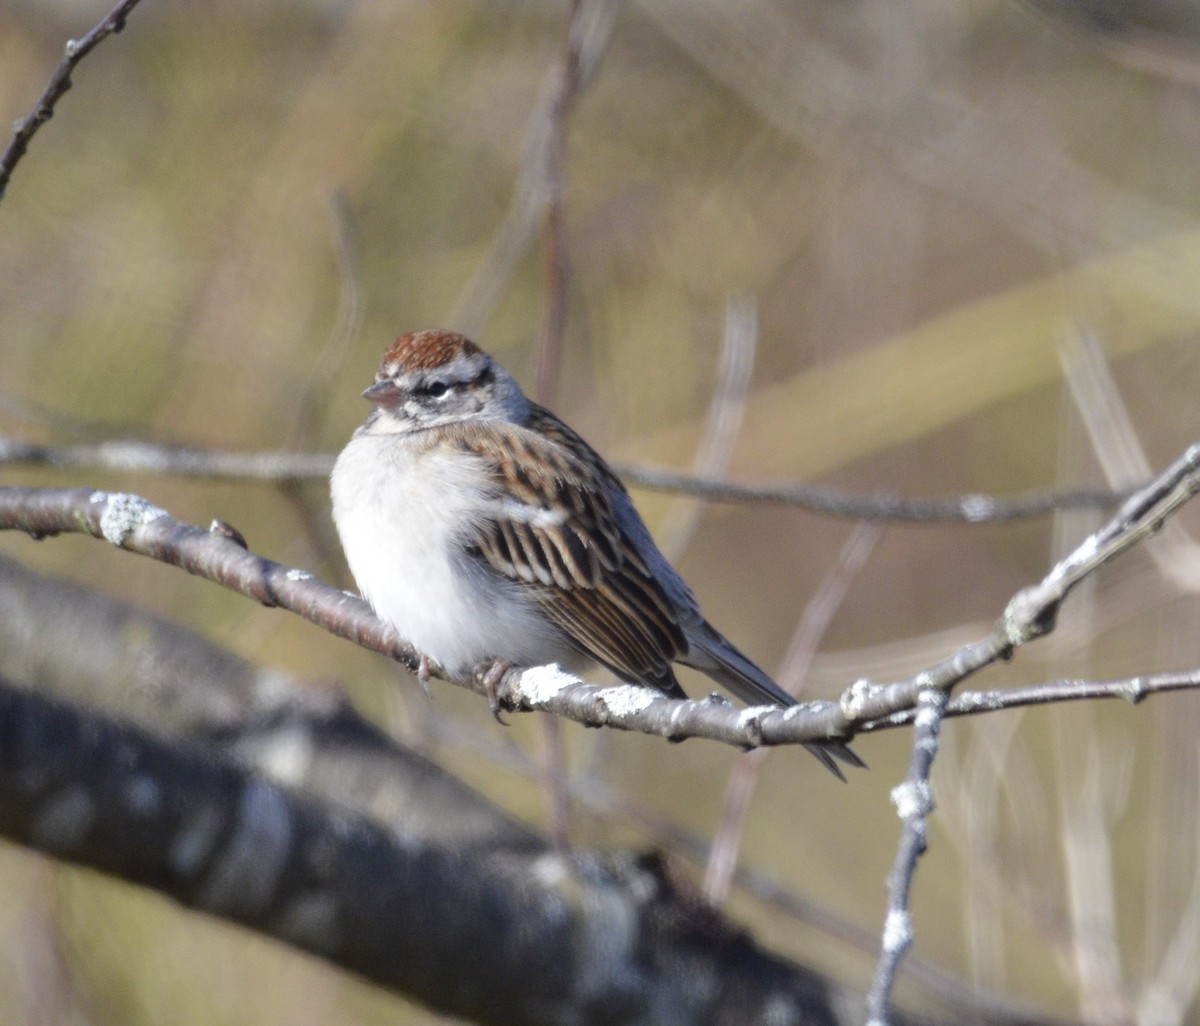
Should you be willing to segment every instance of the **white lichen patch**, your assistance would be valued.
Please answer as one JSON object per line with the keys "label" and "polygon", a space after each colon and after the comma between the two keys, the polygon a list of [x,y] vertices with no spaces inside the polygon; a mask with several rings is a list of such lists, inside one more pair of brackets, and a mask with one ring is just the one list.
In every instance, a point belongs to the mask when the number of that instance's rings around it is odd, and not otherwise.
{"label": "white lichen patch", "polygon": [[939,689],[929,688],[922,691],[918,699],[918,706],[915,718],[915,725],[919,728],[935,730],[939,727],[947,702],[947,696],[945,692]]}
{"label": "white lichen patch", "polygon": [[927,816],[934,810],[935,806],[932,789],[927,781],[906,781],[893,789],[890,796],[900,818],[905,819],[915,816]]}
{"label": "white lichen patch", "polygon": [[844,716],[853,721],[860,717],[866,703],[880,692],[881,686],[867,679],[860,679],[852,684],[840,697],[839,704]]}
{"label": "white lichen patch", "polygon": [[522,672],[514,683],[514,697],[529,705],[536,706],[549,702],[559,695],[565,688],[579,682],[578,678],[564,671],[556,664],[549,664],[544,666],[528,668]]}
{"label": "white lichen patch", "polygon": [[532,861],[531,867],[531,876],[535,883],[544,888],[554,888],[559,886],[569,879],[570,873],[569,868],[562,857],[555,853],[548,853]]}
{"label": "white lichen patch", "polygon": [[617,687],[604,689],[600,695],[610,714],[620,718],[635,715],[663,696],[652,689],[636,685],[622,685]]}
{"label": "white lichen patch", "polygon": [[285,575],[287,580],[295,582],[296,581],[311,580],[313,575],[309,572],[298,569],[289,569]]}
{"label": "white lichen patch", "polygon": [[963,713],[999,709],[1003,707],[1004,695],[998,692],[961,692],[956,695],[956,705]]}
{"label": "white lichen patch", "polygon": [[738,715],[737,726],[740,731],[744,731],[755,728],[760,725],[764,716],[774,711],[778,707],[770,706],[751,706],[742,709]]}
{"label": "white lichen patch", "polygon": [[114,545],[119,546],[139,527],[144,526],[168,515],[166,511],[138,496],[125,493],[94,493],[91,498],[94,503],[107,498],[107,504],[101,517],[100,526],[103,537]]}
{"label": "white lichen patch", "polygon": [[988,496],[979,494],[968,494],[961,500],[961,508],[964,516],[968,522],[977,522],[989,519],[993,516],[996,508],[995,500]]}
{"label": "white lichen patch", "polygon": [[255,762],[259,769],[274,780],[287,784],[298,784],[304,781],[312,765],[315,746],[311,732],[306,728],[295,726],[276,731],[258,741],[255,746]]}
{"label": "white lichen patch", "polygon": [[892,909],[887,916],[883,932],[882,944],[885,951],[892,953],[902,952],[910,946],[913,940],[913,929],[910,915],[906,910]]}

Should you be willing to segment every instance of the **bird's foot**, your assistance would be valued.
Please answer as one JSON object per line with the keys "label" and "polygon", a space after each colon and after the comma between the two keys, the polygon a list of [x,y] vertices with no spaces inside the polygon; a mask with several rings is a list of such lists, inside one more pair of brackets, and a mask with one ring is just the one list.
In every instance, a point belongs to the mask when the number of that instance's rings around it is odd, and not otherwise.
{"label": "bird's foot", "polygon": [[417,670],[417,680],[426,697],[431,697],[429,685],[429,681],[431,677],[431,664],[429,656],[421,652]]}
{"label": "bird's foot", "polygon": [[502,725],[508,725],[501,715],[498,687],[504,676],[513,665],[510,661],[499,660],[481,663],[475,669],[476,679],[482,684],[485,690],[493,716]]}

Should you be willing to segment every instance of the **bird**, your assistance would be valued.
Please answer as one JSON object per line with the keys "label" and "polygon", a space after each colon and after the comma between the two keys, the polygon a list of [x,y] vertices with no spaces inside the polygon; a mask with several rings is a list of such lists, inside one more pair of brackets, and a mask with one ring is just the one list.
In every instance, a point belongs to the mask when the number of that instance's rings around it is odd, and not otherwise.
{"label": "bird", "polygon": [[[602,457],[556,414],[528,399],[515,379],[492,357],[460,333],[434,329],[401,334],[386,350],[372,384],[362,393],[372,410],[337,457],[330,479],[333,518],[351,572],[364,599],[420,653],[419,676],[427,682],[431,659],[452,677],[480,676],[497,714],[496,686],[508,667],[555,663],[575,672],[600,664],[625,682],[649,686],[672,698],[687,698],[672,669],[675,662],[697,669],[749,705],[795,706],[794,699],[705,619],[691,590],[659,550],[624,485]],[[805,746],[840,778],[836,759],[853,766],[865,765],[848,746],[832,740]]]}

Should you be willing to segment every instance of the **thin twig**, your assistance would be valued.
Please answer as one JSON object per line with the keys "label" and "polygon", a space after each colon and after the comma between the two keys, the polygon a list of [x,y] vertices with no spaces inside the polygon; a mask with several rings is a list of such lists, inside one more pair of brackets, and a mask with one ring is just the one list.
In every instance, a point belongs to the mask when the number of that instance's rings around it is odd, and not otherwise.
{"label": "thin twig", "polygon": [[[913,677],[884,686],[859,680],[835,702],[809,702],[786,710],[766,707],[737,709],[715,696],[702,701],[670,700],[652,689],[628,685],[601,690],[553,667],[511,670],[499,686],[499,699],[511,710],[547,710],[588,725],[634,730],[675,739],[705,737],[748,749],[768,745],[848,740],[866,724],[914,707],[920,694],[931,688],[945,690],[1052,629],[1061,603],[1078,582],[1151,532],[1200,489],[1200,446],[1194,446],[1149,485],[1134,495],[1114,518],[1051,570],[1044,580],[1014,596],[992,633]],[[163,511],[137,496],[92,491],[0,487],[0,529],[17,529],[38,537],[64,532],[84,533],[181,567],[268,604],[285,607],[336,634],[416,668],[416,653],[359,599],[320,583],[307,571],[287,568],[247,552],[230,538],[173,520]],[[453,682],[482,694],[482,682],[472,679]]]}
{"label": "thin twig", "polygon": [[[1103,699],[1121,699],[1135,705],[1150,695],[1200,689],[1200,669],[1181,672],[1154,674],[1107,681],[1093,681],[1081,679],[1061,679],[1018,688],[1000,690],[960,692],[951,699],[945,711],[946,718],[976,715],[1020,708],[1074,701],[1091,701]],[[908,709],[876,721],[861,724],[858,731],[865,733],[884,728],[912,724],[916,710]]]}
{"label": "thin twig", "polygon": [[320,351],[307,367],[307,377],[295,407],[297,411],[287,446],[291,450],[304,450],[310,448],[317,431],[323,423],[333,393],[329,386],[336,376],[362,323],[364,312],[361,264],[361,242],[357,225],[346,194],[339,189],[329,198],[328,209],[339,287],[338,307],[333,326]]}
{"label": "thin twig", "polygon": [[615,469],[628,484],[652,490],[683,493],[718,502],[785,505],[804,509],[814,513],[846,519],[873,520],[918,524],[956,522],[968,524],[1004,523],[1073,508],[1110,508],[1128,496],[1128,492],[1103,489],[1049,490],[1032,492],[1012,498],[997,497],[984,494],[968,494],[941,499],[906,499],[890,495],[864,497],[817,485],[794,483],[778,485],[739,483],[693,476],[662,469],[616,464]]}
{"label": "thin twig", "polygon": [[887,883],[888,905],[880,952],[872,985],[867,998],[868,1026],[884,1026],[891,1021],[891,996],[900,962],[914,941],[909,899],[917,863],[927,846],[927,820],[935,806],[929,776],[937,753],[940,731],[948,693],[942,688],[927,688],[919,695],[908,777],[892,791],[892,799],[903,822],[901,838]]}
{"label": "thin twig", "polygon": [[52,117],[56,104],[72,85],[71,76],[78,63],[109,35],[120,32],[124,27],[126,18],[141,0],[122,0],[82,38],[67,40],[63,56],[31,112],[15,122],[12,136],[0,159],[0,201],[4,196],[8,183],[14,170],[27,151],[28,145],[41,126]]}
{"label": "thin twig", "polygon": [[[560,96],[560,69],[555,67],[547,74],[530,121],[519,173],[509,206],[486,255],[458,297],[447,323],[469,336],[477,336],[528,250],[544,216],[554,160],[552,145],[555,106]],[[584,89],[595,73],[608,44],[619,3],[615,0],[590,0],[581,5],[573,46],[576,56],[574,91]]]}
{"label": "thin twig", "polygon": [[1165,520],[1200,489],[1200,446],[1194,446],[1153,483],[1130,498],[1116,516],[1058,563],[1041,582],[1014,595],[990,639],[963,648],[955,657],[905,683],[917,689],[914,738],[908,777],[892,794],[904,826],[888,884],[889,901],[879,961],[868,1001],[868,1026],[882,1026],[890,1021],[890,1000],[899,964],[913,941],[909,896],[917,862],[926,847],[926,821],[934,806],[929,779],[950,689],[959,681],[997,659],[1009,657],[1016,648],[1053,630],[1061,603],[1078,584],[1123,551],[1160,529]]}
{"label": "thin twig", "polygon": [[[806,607],[794,633],[777,680],[782,688],[793,697],[799,696],[823,637],[878,540],[883,528],[878,523],[863,523],[853,531]],[[705,870],[704,891],[710,903],[720,905],[726,899],[737,863],[745,821],[769,750],[761,749],[744,756],[734,764],[726,790],[724,804]]]}
{"label": "thin twig", "polygon": [[572,0],[564,50],[557,66],[557,83],[548,114],[544,175],[544,217],[542,254],[543,268],[542,315],[535,360],[535,393],[539,403],[552,407],[556,397],[566,316],[569,275],[569,260],[565,236],[565,218],[564,201],[566,164],[567,121],[581,84],[580,68],[585,0]]}
{"label": "thin twig", "polygon": [[[750,297],[730,297],[727,302],[716,383],[706,412],[703,431],[692,460],[692,475],[719,478],[723,476],[732,457],[745,415],[746,401],[755,362],[758,338],[758,316],[756,303]],[[673,564],[682,557],[699,523],[704,505],[694,497],[674,501],[655,529],[662,551]]]}
{"label": "thin twig", "polygon": [[[971,524],[996,524],[1045,515],[1059,510],[1075,508],[1108,508],[1128,497],[1129,492],[1105,490],[1039,491],[1008,499],[974,493],[942,500],[902,499],[894,496],[862,497],[815,485],[799,484],[767,485],[745,484],[645,467],[617,464],[613,468],[629,485],[699,497],[718,502],[791,506],[838,518],[921,524],[952,522]],[[56,446],[0,437],[0,464],[46,467],[57,469],[103,469],[129,473],[150,473],[212,480],[273,483],[283,480],[325,479],[332,469],[335,456],[274,451],[234,452],[161,445],[133,440],[115,440],[92,444]]]}
{"label": "thin twig", "polygon": [[[570,265],[565,233],[565,208],[564,203],[568,118],[581,85],[580,65],[587,32],[585,9],[602,0],[572,0],[564,47],[556,67],[557,81],[548,113],[544,169],[544,195],[542,315],[536,350],[534,377],[536,400],[544,406],[554,406],[557,395],[566,318]],[[541,723],[543,782],[550,834],[557,850],[562,854],[570,851],[570,805],[566,790],[567,772],[558,717],[543,716]]]}
{"label": "thin twig", "polygon": [[[1070,395],[1107,481],[1115,487],[1127,486],[1151,475],[1151,465],[1137,434],[1133,419],[1117,385],[1108,357],[1095,333],[1080,326],[1059,342],[1059,354]],[[1164,578],[1186,592],[1194,592],[1200,579],[1200,547],[1178,520],[1167,524],[1161,536],[1147,546],[1147,552]]]}
{"label": "thin twig", "polygon": [[[1077,715],[1069,726],[1059,716],[1057,720],[1064,729],[1054,750],[1061,767],[1071,766],[1072,773],[1059,772],[1057,793],[1062,824],[1060,835],[1064,871],[1063,896],[1070,922],[1068,954],[1078,993],[1080,1018],[1087,1023],[1135,1022],[1123,978],[1121,952],[1118,936],[1117,889],[1109,804],[1113,796],[1112,781],[1122,774],[1115,764],[1131,765],[1132,751],[1122,745],[1118,751],[1104,752],[1104,767],[1095,733],[1078,731]],[[1073,790],[1067,781],[1077,777],[1078,790]]]}

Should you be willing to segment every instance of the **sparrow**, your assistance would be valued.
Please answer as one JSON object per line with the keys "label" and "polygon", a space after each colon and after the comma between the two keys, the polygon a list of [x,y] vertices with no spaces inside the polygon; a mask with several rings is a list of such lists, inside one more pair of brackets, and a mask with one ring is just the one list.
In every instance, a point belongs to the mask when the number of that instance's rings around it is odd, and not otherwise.
{"label": "sparrow", "polygon": [[[599,663],[625,682],[652,686],[670,698],[687,698],[672,670],[675,662],[698,669],[746,703],[791,706],[797,703],[705,619],[692,591],[659,551],[624,486],[602,457],[557,416],[527,398],[514,378],[472,341],[452,331],[428,330],[401,335],[387,350],[372,385],[362,392],[373,408],[336,460],[331,477],[332,514],[351,571],[365,600],[420,653],[423,682],[431,659],[452,676],[482,675],[496,713],[495,687],[508,667],[558,664],[574,672]],[[864,763],[843,743],[825,742],[805,746],[840,778],[835,757],[853,767]]]}

